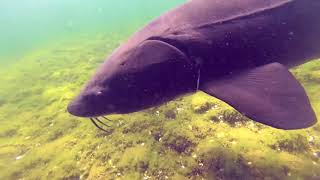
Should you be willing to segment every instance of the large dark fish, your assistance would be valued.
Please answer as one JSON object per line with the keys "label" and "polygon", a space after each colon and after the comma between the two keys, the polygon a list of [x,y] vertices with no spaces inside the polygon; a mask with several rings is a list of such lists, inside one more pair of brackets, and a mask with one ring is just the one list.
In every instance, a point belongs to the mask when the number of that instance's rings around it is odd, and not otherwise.
{"label": "large dark fish", "polygon": [[279,129],[293,129],[306,128],[316,123],[316,117],[304,89],[288,70],[289,68],[320,57],[320,0],[192,0],[161,16],[136,33],[124,44],[117,49],[113,53],[104,63],[78,96],[68,105],[68,111],[75,116],[92,118],[115,113],[128,113],[137,111],[164,103],[184,94],[201,90],[228,103],[237,110],[253,120]]}

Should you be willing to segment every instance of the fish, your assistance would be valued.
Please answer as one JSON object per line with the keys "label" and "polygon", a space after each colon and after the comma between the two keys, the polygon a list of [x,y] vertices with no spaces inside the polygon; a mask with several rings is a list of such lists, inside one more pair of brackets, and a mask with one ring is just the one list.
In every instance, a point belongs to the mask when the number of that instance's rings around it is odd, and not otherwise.
{"label": "fish", "polygon": [[183,95],[202,91],[225,102],[247,117],[257,122],[279,129],[289,130],[307,128],[315,124],[317,119],[308,97],[304,89],[294,76],[289,69],[320,57],[320,0],[191,0],[163,14],[132,35],[127,41],[112,52],[76,97],[70,103],[67,108],[68,112],[74,116],[90,118],[96,120],[111,114],[126,114],[161,105]]}

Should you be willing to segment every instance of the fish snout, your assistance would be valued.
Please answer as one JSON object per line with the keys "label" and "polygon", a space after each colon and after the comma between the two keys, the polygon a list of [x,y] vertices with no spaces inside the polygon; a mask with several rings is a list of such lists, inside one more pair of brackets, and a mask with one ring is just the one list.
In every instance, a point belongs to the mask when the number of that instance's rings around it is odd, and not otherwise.
{"label": "fish snout", "polygon": [[79,97],[75,98],[72,102],[70,102],[67,108],[67,111],[72,115],[79,117],[88,117],[89,114],[88,109],[84,103],[80,103],[82,102],[78,99],[80,98]]}
{"label": "fish snout", "polygon": [[109,103],[106,103],[109,101],[98,94],[98,97],[97,95],[87,94],[79,94],[74,100],[70,102],[67,108],[67,111],[71,114],[78,117],[83,117],[88,118],[101,116],[109,114],[112,114],[115,110],[115,106]]}

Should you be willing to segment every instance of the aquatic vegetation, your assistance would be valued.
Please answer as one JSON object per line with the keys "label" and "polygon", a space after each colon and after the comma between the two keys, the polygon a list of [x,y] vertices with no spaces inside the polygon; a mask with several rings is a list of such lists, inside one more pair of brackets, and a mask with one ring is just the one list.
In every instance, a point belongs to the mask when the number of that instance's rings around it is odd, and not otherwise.
{"label": "aquatic vegetation", "polygon": [[[0,179],[165,179],[291,179],[306,179],[320,175],[320,124],[305,130],[286,131],[274,129],[254,122],[244,117],[225,103],[207,95],[201,92],[190,94],[163,105],[140,112],[127,115],[109,115],[112,124],[111,133],[105,133],[98,130],[91,124],[89,120],[72,117],[66,111],[67,104],[106,56],[126,37],[117,35],[108,34],[80,38],[76,40],[67,40],[59,45],[42,48],[26,56],[5,69],[1,68],[0,73]],[[320,75],[320,61],[314,61],[292,70],[296,76],[306,88],[318,118],[320,117],[319,85]]]}

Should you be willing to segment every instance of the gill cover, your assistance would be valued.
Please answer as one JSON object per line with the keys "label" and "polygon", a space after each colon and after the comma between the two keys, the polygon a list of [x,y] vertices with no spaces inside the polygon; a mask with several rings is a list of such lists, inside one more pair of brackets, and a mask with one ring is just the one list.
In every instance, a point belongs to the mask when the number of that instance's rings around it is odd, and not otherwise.
{"label": "gill cover", "polygon": [[[190,92],[196,88],[196,79],[194,67],[190,62],[188,57],[181,51],[172,45],[162,41],[156,40],[146,40],[126,54],[117,71],[110,79],[107,84],[114,94],[112,97],[117,98],[108,101],[114,104],[117,110],[116,113],[128,113],[140,110],[164,103],[171,100],[180,95]],[[123,101],[122,103],[119,99]]]}

